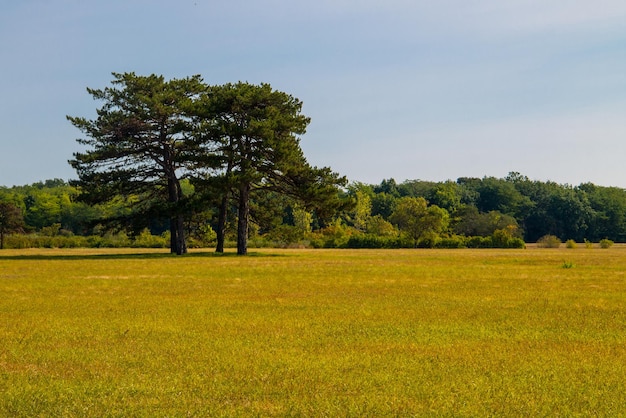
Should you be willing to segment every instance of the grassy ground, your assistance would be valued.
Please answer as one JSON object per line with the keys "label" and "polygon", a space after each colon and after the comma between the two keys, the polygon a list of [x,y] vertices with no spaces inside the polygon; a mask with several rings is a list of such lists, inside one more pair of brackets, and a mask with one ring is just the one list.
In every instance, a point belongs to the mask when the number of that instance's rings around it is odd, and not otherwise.
{"label": "grassy ground", "polygon": [[197,252],[179,258],[159,251],[121,250],[28,250],[0,252],[0,416],[24,417],[39,416],[418,416],[617,416],[626,414],[626,247],[608,249],[444,250],[264,250],[245,258]]}

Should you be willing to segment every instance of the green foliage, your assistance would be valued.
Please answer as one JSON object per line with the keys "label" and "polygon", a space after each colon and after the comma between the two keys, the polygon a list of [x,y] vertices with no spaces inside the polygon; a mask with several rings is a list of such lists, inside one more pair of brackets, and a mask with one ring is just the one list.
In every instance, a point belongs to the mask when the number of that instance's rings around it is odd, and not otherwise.
{"label": "green foliage", "polygon": [[4,241],[6,233],[19,232],[24,228],[24,221],[21,209],[12,203],[0,201],[0,249],[4,249]]}
{"label": "green foliage", "polygon": [[446,182],[437,184],[433,189],[428,197],[429,202],[440,207],[445,209],[451,213],[461,206],[461,203],[463,195],[462,186],[457,183],[446,181]]}
{"label": "green foliage", "polygon": [[350,236],[346,244],[346,248],[352,248],[356,249],[361,248],[381,249],[386,248],[397,248],[401,247],[401,242],[398,238],[388,237],[381,236],[372,234],[357,234]]}
{"label": "green foliage", "polygon": [[311,234],[311,246],[315,248],[345,248],[348,242],[353,235],[357,235],[359,232],[346,225],[338,219],[330,225],[316,232]]}
{"label": "green foliage", "polygon": [[375,194],[372,198],[372,207],[371,216],[379,216],[387,221],[395,209],[395,206],[397,202],[397,198],[390,194],[383,192]]}
{"label": "green foliage", "polygon": [[593,247],[593,243],[590,241],[586,239],[584,240],[585,246],[585,248],[590,249],[594,248]]}
{"label": "green foliage", "polygon": [[352,223],[355,228],[362,232],[366,232],[367,228],[368,221],[371,216],[372,210],[372,203],[371,198],[366,192],[362,190],[356,189],[353,193],[356,202],[352,216]]}
{"label": "green foliage", "polygon": [[[305,236],[300,228],[290,225],[284,225],[284,224],[276,227],[266,234],[265,238],[274,244],[272,246],[280,248],[285,248],[293,245],[304,240]],[[259,246],[257,243],[255,246]]]}
{"label": "green foliage", "polygon": [[566,248],[573,249],[577,248],[577,244],[575,240],[570,239],[568,240],[567,240],[565,244],[566,244]]}
{"label": "green foliage", "polygon": [[507,227],[509,228],[495,230],[491,238],[492,240],[492,246],[495,248],[525,248],[525,242],[520,238],[515,236],[516,231],[516,227],[512,226]]}
{"label": "green foliage", "polygon": [[503,179],[499,179],[492,177],[486,177],[482,179],[459,179],[461,184],[474,192],[477,196],[475,205],[480,212],[484,212],[497,211],[504,214],[514,216],[522,214],[526,207],[530,205],[530,200],[517,189],[514,184]]}
{"label": "green foliage", "polygon": [[468,248],[493,248],[493,243],[492,238],[491,236],[487,237],[479,236],[473,236],[468,238],[466,244]]}
{"label": "green foliage", "polygon": [[390,221],[398,226],[401,232],[405,233],[414,242],[414,246],[422,245],[427,246],[433,246],[436,241],[436,237],[447,228],[449,221],[449,215],[446,210],[433,205],[428,207],[428,202],[423,198],[404,197],[399,200],[394,211],[390,217]]}
{"label": "green foliage", "polygon": [[438,240],[436,244],[436,248],[454,249],[463,248],[467,247],[468,238],[462,236],[456,235],[447,237],[443,237]]}
{"label": "green foliage", "polygon": [[538,240],[537,241],[537,246],[541,248],[559,248],[561,245],[561,241],[558,237],[549,234],[542,237]]}
{"label": "green foliage", "polygon": [[612,247],[614,244],[613,240],[607,239],[606,238],[601,240],[600,241],[599,243],[601,248],[606,249]]}
{"label": "green foliage", "polygon": [[452,230],[456,233],[468,236],[488,236],[493,235],[496,230],[511,229],[515,229],[515,237],[520,233],[517,220],[513,217],[509,215],[505,215],[498,211],[491,211],[486,213],[482,213],[474,206],[463,206],[456,211],[453,216]]}
{"label": "green foliage", "polygon": [[166,248],[169,243],[166,240],[164,236],[156,236],[152,235],[148,229],[146,228],[137,236],[132,240],[131,247],[142,248]]}
{"label": "green foliage", "polygon": [[399,232],[391,223],[387,221],[380,215],[376,215],[374,216],[370,216],[367,221],[366,230],[367,234],[376,235],[383,237],[397,237]]}
{"label": "green foliage", "polygon": [[588,227],[586,235],[590,239],[598,241],[602,238],[607,238],[620,242],[626,242],[626,190],[622,188],[597,186],[590,183],[587,183],[580,186],[580,190],[585,193],[585,196],[591,208],[592,214],[588,222]]}

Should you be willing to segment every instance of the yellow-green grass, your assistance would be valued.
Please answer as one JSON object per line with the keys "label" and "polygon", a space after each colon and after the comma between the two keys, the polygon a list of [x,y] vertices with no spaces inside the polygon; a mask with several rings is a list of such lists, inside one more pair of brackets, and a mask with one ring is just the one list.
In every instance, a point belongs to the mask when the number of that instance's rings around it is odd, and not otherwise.
{"label": "yellow-green grass", "polygon": [[446,250],[261,250],[246,258],[199,252],[180,257],[153,250],[25,250],[0,252],[0,416],[22,417],[41,416],[419,416],[626,416],[626,247],[606,249]]}

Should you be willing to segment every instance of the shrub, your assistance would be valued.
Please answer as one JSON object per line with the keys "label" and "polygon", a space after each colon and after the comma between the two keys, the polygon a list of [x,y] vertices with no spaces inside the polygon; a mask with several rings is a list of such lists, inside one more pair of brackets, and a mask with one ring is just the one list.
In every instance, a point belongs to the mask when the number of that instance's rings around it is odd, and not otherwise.
{"label": "shrub", "polygon": [[166,248],[168,243],[163,236],[156,236],[152,235],[148,228],[145,228],[140,234],[135,237],[131,245],[136,248]]}
{"label": "shrub", "polygon": [[511,228],[507,228],[503,229],[496,229],[492,235],[492,244],[493,248],[526,248],[525,243],[522,238],[515,236],[514,237],[515,229]]}
{"label": "shrub", "polygon": [[391,240],[384,237],[379,236],[370,234],[363,234],[361,235],[354,235],[349,238],[346,247],[349,248],[390,248],[390,244]]}
{"label": "shrub", "polygon": [[473,236],[468,239],[466,244],[468,248],[492,248],[493,246],[492,239],[490,236],[486,237],[480,236]]}
{"label": "shrub", "polygon": [[351,236],[355,234],[356,230],[343,224],[339,219],[332,224],[315,233],[311,234],[311,245],[317,248],[345,248]]}
{"label": "shrub", "polygon": [[516,237],[514,238],[510,238],[508,242],[507,243],[507,248],[515,248],[522,249],[526,248],[526,244],[524,240],[521,238]]}
{"label": "shrub", "polygon": [[31,236],[27,235],[17,234],[12,234],[5,237],[5,248],[10,249],[21,249],[30,248],[33,246]]}
{"label": "shrub", "polygon": [[423,235],[419,240],[417,244],[418,247],[423,248],[435,248],[438,244],[440,240],[440,238],[436,233],[432,232],[428,232]]}
{"label": "shrub", "polygon": [[589,249],[593,248],[593,243],[590,241],[586,239],[584,240],[585,246],[588,250]]}
{"label": "shrub", "polygon": [[614,242],[612,240],[606,239],[602,239],[599,243],[601,248],[605,249],[609,248],[614,245]]}
{"label": "shrub", "polygon": [[101,246],[108,248],[121,248],[130,247],[131,242],[129,236],[124,232],[119,232],[116,234],[108,233],[104,235]]}
{"label": "shrub", "polygon": [[577,248],[577,244],[574,240],[570,239],[566,241],[566,248],[573,249]]}
{"label": "shrub", "polygon": [[467,238],[463,236],[458,235],[454,235],[450,237],[441,238],[436,245],[437,248],[446,248],[450,249],[459,248],[467,248]]}
{"label": "shrub", "polygon": [[546,235],[542,237],[537,241],[537,246],[541,248],[559,248],[561,244],[561,240],[557,237],[553,235]]}

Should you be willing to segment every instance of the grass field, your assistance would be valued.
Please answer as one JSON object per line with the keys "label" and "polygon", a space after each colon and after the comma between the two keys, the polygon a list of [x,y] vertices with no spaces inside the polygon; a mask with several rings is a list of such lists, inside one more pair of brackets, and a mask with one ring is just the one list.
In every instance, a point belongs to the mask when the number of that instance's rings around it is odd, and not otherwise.
{"label": "grass field", "polygon": [[626,416],[626,246],[607,249],[443,250],[262,250],[247,258],[199,252],[180,257],[157,251],[123,250],[25,250],[0,252],[0,416],[20,417],[129,416],[530,416]]}

